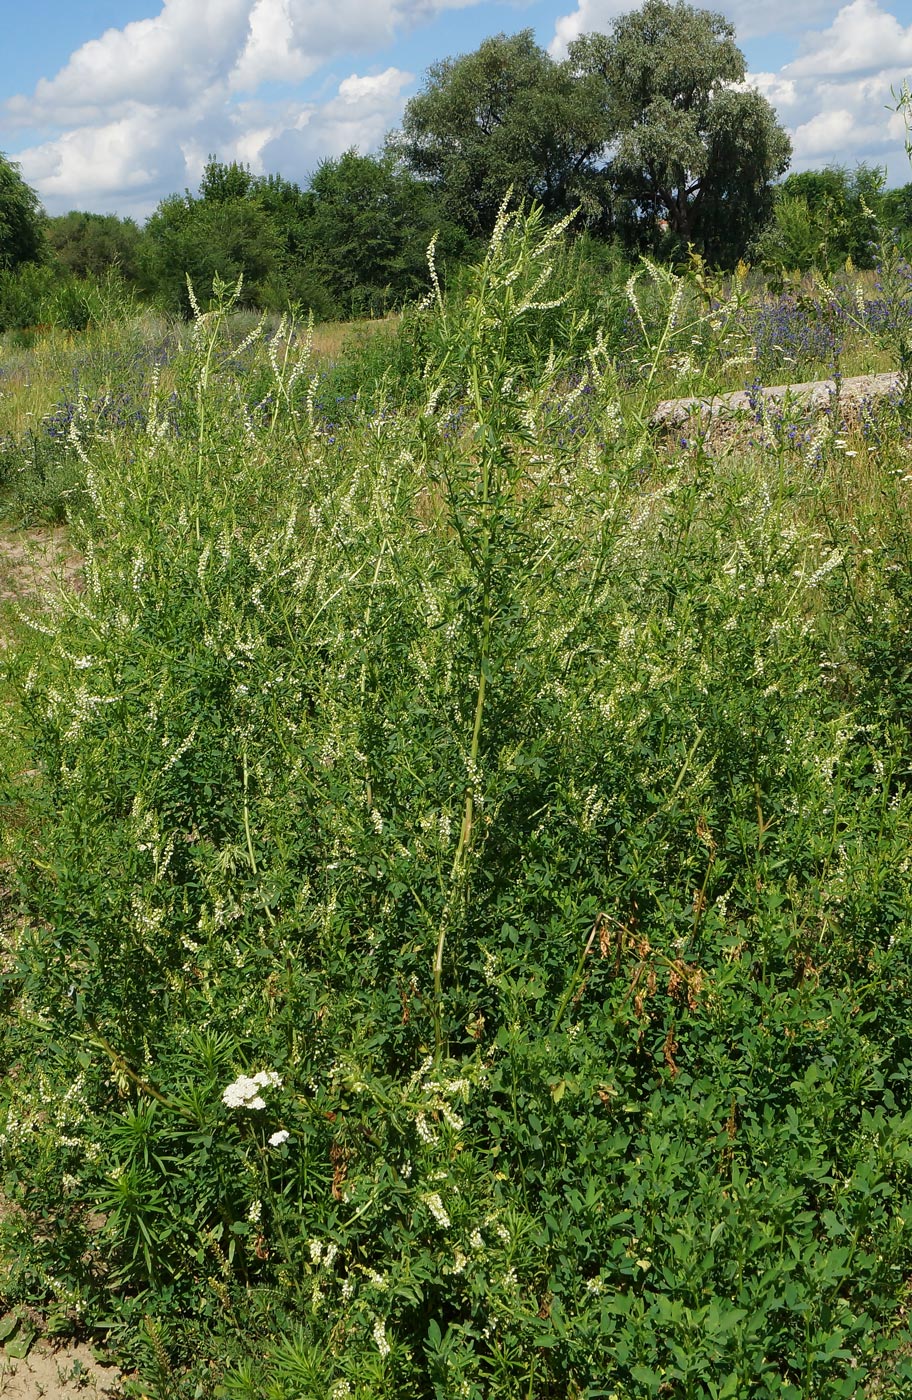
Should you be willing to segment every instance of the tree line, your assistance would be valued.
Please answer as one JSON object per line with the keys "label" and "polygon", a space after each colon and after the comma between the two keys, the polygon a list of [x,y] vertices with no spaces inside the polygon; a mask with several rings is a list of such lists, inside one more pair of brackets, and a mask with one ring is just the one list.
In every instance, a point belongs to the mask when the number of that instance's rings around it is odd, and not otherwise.
{"label": "tree line", "polygon": [[279,175],[258,176],[240,164],[209,158],[198,191],[168,196],[141,227],[130,219],[76,211],[49,219],[13,164],[0,158],[0,326],[35,321],[34,300],[49,296],[78,320],[80,304],[72,284],[102,278],[114,267],[124,282],[172,313],[188,313],[186,275],[200,288],[244,274],[247,300],[267,310],[299,305],[320,317],[379,314],[413,296],[426,282],[425,248],[435,234],[440,265],[457,266],[488,236],[507,191],[515,201],[536,201],[554,219],[576,210],[576,229],[625,251],[674,258],[694,248],[714,267],[731,267],[744,258],[781,268],[835,267],[850,257],[857,267],[870,266],[873,219],[907,230],[912,222],[912,186],[887,192],[881,172],[864,167],[785,175],[792,149],[769,101],[744,84],[747,69],[731,23],[720,14],[665,0],[647,0],[641,9],[616,19],[608,32],[583,34],[558,61],[538,46],[530,29],[486,39],[474,52],[432,64],[421,91],[406,104],[401,130],[390,133],[379,155],[350,152],[321,162],[305,189]]}

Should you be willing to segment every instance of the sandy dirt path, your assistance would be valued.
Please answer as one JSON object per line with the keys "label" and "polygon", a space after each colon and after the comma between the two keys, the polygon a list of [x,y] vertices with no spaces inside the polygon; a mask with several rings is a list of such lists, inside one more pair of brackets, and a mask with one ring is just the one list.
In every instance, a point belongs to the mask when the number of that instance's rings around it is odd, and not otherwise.
{"label": "sandy dirt path", "polygon": [[56,1347],[45,1339],[36,1343],[24,1359],[8,1358],[0,1348],[0,1395],[5,1400],[99,1400],[121,1394],[120,1373],[114,1368],[103,1366],[96,1362],[86,1345],[69,1343]]}
{"label": "sandy dirt path", "polygon": [[60,583],[71,588],[77,584],[82,561],[69,544],[65,526],[15,530],[0,528],[0,602],[38,596],[46,590],[54,590]]}

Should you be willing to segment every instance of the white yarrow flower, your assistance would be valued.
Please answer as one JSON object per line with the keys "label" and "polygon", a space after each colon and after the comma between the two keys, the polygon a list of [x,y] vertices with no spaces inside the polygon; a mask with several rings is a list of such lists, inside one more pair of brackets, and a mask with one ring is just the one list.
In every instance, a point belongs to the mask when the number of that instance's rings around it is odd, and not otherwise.
{"label": "white yarrow flower", "polygon": [[257,1087],[250,1077],[241,1075],[223,1091],[222,1100],[226,1107],[233,1109],[242,1108],[265,1108],[265,1101],[259,1096]]}
{"label": "white yarrow flower", "polygon": [[263,1109],[266,1105],[259,1091],[261,1088],[274,1087],[281,1087],[283,1081],[279,1075],[272,1071],[261,1071],[252,1077],[241,1075],[223,1091],[222,1100],[226,1107],[233,1109],[242,1108],[253,1110]]}
{"label": "white yarrow flower", "polygon": [[288,1140],[290,1135],[288,1131],[284,1130],[279,1130],[271,1135],[268,1140],[269,1145],[275,1147],[279,1146]]}

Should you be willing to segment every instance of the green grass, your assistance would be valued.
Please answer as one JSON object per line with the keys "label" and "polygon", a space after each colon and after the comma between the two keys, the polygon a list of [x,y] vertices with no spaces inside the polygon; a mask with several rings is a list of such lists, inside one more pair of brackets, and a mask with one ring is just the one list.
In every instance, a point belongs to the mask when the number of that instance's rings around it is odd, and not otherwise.
{"label": "green grass", "polygon": [[85,557],[84,590],[39,608],[2,655],[6,901],[2,1031],[0,1302],[39,1309],[53,1331],[89,1330],[138,1372],[132,1391],[170,1397],[548,1400],[896,1397],[908,1393],[912,1243],[912,910],[909,863],[912,667],[909,434],[902,407],[886,405],[852,430],[760,425],[738,444],[656,442],[647,421],[681,345],[699,337],[698,385],[718,388],[731,347],[728,322],[693,283],[653,275],[635,379],[604,327],[621,325],[624,287],[576,293],[558,244],[533,215],[504,225],[461,293],[438,297],[331,371],[283,326],[238,350],[223,314],[200,321],[147,388],[142,419],[83,412],[8,489],[17,520],[61,512]]}

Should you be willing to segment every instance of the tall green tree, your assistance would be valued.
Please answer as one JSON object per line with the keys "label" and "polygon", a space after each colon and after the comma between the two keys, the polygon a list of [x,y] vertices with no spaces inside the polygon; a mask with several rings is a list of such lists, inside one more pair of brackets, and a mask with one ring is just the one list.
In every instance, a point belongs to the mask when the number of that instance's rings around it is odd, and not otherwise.
{"label": "tall green tree", "polygon": [[517,198],[537,199],[548,214],[561,214],[579,205],[601,219],[605,205],[601,164],[610,131],[600,82],[590,73],[553,60],[536,44],[532,29],[511,36],[501,35],[485,40],[475,52],[433,64],[423,90],[407,104],[401,131],[393,142],[412,170],[438,188],[448,215],[474,235],[490,233],[506,191],[512,187]]}
{"label": "tall green tree", "polygon": [[18,164],[0,154],[0,270],[14,270],[21,265],[41,261],[46,253],[45,230],[45,215],[36,192],[22,179]]}
{"label": "tall green tree", "polygon": [[831,166],[819,171],[805,171],[789,175],[777,192],[776,226],[782,202],[792,198],[805,202],[813,235],[814,251],[813,262],[821,268],[834,269],[844,264],[848,257],[858,268],[872,268],[875,262],[878,222],[882,215],[885,180],[884,170],[861,163],[851,172],[843,167]]}
{"label": "tall green tree", "polygon": [[912,229],[912,200],[900,190],[885,190],[885,170],[862,163],[851,172],[839,165],[792,174],[777,187],[773,216],[756,243],[757,257],[772,269],[806,271],[812,267],[833,271],[850,259],[857,269],[874,267],[882,234],[896,239],[905,247]]}
{"label": "tall green tree", "polygon": [[308,193],[307,262],[346,314],[378,313],[427,288],[427,246],[436,233],[439,259],[460,255],[466,244],[465,235],[446,218],[432,187],[401,166],[391,151],[380,157],[365,156],[352,149],[340,157],[323,161],[313,176]]}
{"label": "tall green tree", "polygon": [[243,166],[209,160],[197,195],[172,196],[162,202],[147,224],[143,245],[143,262],[149,287],[173,310],[189,311],[186,277],[188,272],[201,300],[205,299],[216,274],[230,283],[244,271],[245,300],[266,309],[282,309],[294,303],[323,317],[381,312],[427,286],[426,250],[432,236],[439,230],[442,257],[465,244],[464,237],[446,223],[429,184],[416,178],[389,153],[379,157],[362,156],[353,150],[320,164],[307,191],[278,175],[256,176]]}
{"label": "tall green tree", "polygon": [[770,104],[756,91],[740,89],[747,70],[731,23],[718,13],[664,0],[647,0],[641,9],[616,19],[609,33],[585,34],[570,45],[569,60],[576,74],[601,79],[603,102],[614,144],[610,171],[616,194],[625,205],[628,226],[635,237],[650,240],[663,225],[680,244],[694,243],[713,261],[730,263],[741,255],[772,207],[772,182],[786,170],[791,152],[789,139]]}
{"label": "tall green tree", "polygon": [[67,271],[79,277],[92,276],[101,277],[111,268],[117,268],[127,280],[135,280],[138,274],[138,255],[141,238],[140,229],[132,219],[75,210],[48,220],[47,233],[49,245],[59,264]]}
{"label": "tall green tree", "polygon": [[227,203],[248,198],[255,193],[258,182],[249,167],[236,162],[221,162],[212,154],[205,166],[199,188],[199,200],[210,204]]}
{"label": "tall green tree", "polygon": [[281,239],[275,224],[255,196],[256,180],[243,166],[224,165],[212,158],[206,167],[198,194],[172,195],[161,202],[146,224],[140,255],[144,281],[151,292],[170,310],[186,315],[190,312],[186,281],[188,274],[201,304],[206,305],[216,276],[231,284],[244,274],[244,301],[270,310],[282,306],[287,299],[283,276]]}

